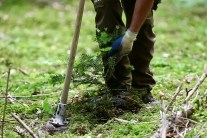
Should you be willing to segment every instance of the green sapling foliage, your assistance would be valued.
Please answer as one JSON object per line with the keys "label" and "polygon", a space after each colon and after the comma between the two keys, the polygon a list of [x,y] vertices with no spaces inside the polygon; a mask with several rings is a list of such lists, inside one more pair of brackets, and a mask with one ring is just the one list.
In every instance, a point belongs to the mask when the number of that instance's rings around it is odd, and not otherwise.
{"label": "green sapling foliage", "polygon": [[[113,41],[120,37],[123,34],[119,32],[119,27],[117,26],[115,30],[111,33],[107,33],[107,28],[103,30],[105,31],[99,32],[101,31],[97,29],[97,33],[100,33],[96,37],[94,41],[98,43],[100,47],[100,51],[96,53],[93,55],[83,54],[75,61],[71,81],[74,84],[71,86],[77,87],[81,87],[82,91],[84,88],[86,92],[85,95],[90,96],[92,96],[97,95],[97,91],[105,89],[107,89],[104,81],[111,78],[114,71],[114,68],[116,64],[116,57],[114,56],[106,57],[106,53],[111,49],[111,45]],[[65,77],[65,75],[57,74],[51,74],[50,76],[50,80],[53,85],[57,84],[62,83]],[[127,75],[130,71],[134,69],[134,66],[129,66],[131,67],[127,70],[123,72],[123,75]],[[68,61],[64,61],[65,63]]]}

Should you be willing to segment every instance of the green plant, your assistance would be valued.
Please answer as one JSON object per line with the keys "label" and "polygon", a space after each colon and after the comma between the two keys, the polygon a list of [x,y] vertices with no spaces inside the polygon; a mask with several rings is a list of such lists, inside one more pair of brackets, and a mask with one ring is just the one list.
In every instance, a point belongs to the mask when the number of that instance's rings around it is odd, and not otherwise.
{"label": "green plant", "polygon": [[48,114],[53,115],[54,115],[55,111],[55,109],[51,107],[49,103],[47,102],[43,102],[43,108]]}
{"label": "green plant", "polygon": [[[4,0],[0,2],[0,23],[1,27],[0,36],[0,97],[4,97],[6,86],[7,73],[8,69],[5,64],[8,59],[12,62],[11,74],[8,92],[15,100],[13,104],[9,99],[6,110],[6,114],[4,130],[5,137],[11,138],[22,136],[16,132],[16,127],[21,125],[11,117],[10,112],[16,112],[23,121],[36,133],[41,126],[50,119],[51,115],[43,109],[43,102],[47,102],[51,109],[59,100],[65,75],[66,66],[70,49],[70,45],[74,31],[74,23],[76,16],[78,2],[67,0],[45,0],[49,2],[46,6],[41,6],[41,0],[30,1],[28,0]],[[179,83],[184,82],[183,88],[172,107],[176,108],[180,106],[182,100],[186,97],[186,89],[189,90],[197,83],[197,76],[200,76],[203,70],[203,66],[207,60],[206,52],[207,37],[206,22],[207,18],[206,9],[206,0],[198,0],[194,1],[190,0],[162,0],[162,3],[158,5],[158,10],[154,12],[154,31],[157,37],[154,56],[151,63],[153,72],[157,83],[152,92],[158,100],[161,94],[164,95],[166,104],[170,101]],[[81,86],[81,83],[72,83],[70,87],[67,114],[70,119],[70,125],[68,130],[63,133],[57,133],[52,136],[46,136],[53,138],[60,138],[64,137],[73,138],[101,137],[102,138],[138,138],[149,137],[158,129],[161,124],[160,119],[160,113],[161,107],[156,108],[149,105],[143,105],[141,109],[136,112],[131,113],[120,110],[114,110],[107,94],[101,102],[97,99],[95,108],[92,99],[98,95],[97,91],[100,87],[94,87],[95,84],[87,83]],[[96,30],[94,20],[95,14],[93,5],[90,0],[86,2],[84,12],[76,57],[77,62],[84,52],[89,59],[96,55],[99,48],[97,44],[98,40],[93,40]],[[204,138],[207,136],[206,117],[206,101],[199,99],[199,102],[193,104],[196,109],[195,114],[190,118],[198,123],[190,125],[194,129],[185,136],[189,138],[198,135]],[[107,47],[101,49],[100,53],[103,54],[110,50],[110,44],[113,39],[108,39],[108,34],[103,32],[100,44],[104,45],[104,42]],[[129,121],[132,119],[138,121],[138,124],[131,124],[121,123],[113,120],[114,117],[121,118]],[[202,95],[206,90],[207,84],[205,81],[199,89]],[[187,83],[185,81],[187,76],[192,76],[194,79]],[[100,76],[100,82],[104,84],[104,76]],[[4,105],[4,98],[0,98],[0,105]],[[21,68],[27,73],[21,73]],[[0,106],[0,110],[3,111],[3,106]],[[84,94],[86,95],[83,101],[82,98]],[[81,134],[81,127],[84,131]],[[25,132],[25,137],[29,136]]]}
{"label": "green plant", "polygon": [[[106,28],[105,27],[104,31],[100,31],[99,29],[96,29],[98,35],[94,38],[94,41],[98,42],[99,46],[101,46],[109,44],[115,40],[119,37],[125,33],[123,32],[120,33],[119,30],[120,27],[118,26],[116,26],[116,28],[112,33],[108,33],[108,29]],[[110,45],[109,46],[110,48]]]}

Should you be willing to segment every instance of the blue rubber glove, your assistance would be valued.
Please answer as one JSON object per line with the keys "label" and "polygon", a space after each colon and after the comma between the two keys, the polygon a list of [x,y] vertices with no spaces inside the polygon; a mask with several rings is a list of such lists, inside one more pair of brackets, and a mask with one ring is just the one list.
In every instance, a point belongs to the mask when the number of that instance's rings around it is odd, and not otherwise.
{"label": "blue rubber glove", "polygon": [[112,56],[112,55],[116,54],[117,59],[116,60],[117,62],[121,60],[122,57],[127,55],[131,52],[133,45],[133,43],[136,39],[137,33],[135,33],[131,31],[128,29],[125,33],[125,35],[120,37],[117,39],[112,43],[112,47],[111,50],[108,51],[108,56]]}

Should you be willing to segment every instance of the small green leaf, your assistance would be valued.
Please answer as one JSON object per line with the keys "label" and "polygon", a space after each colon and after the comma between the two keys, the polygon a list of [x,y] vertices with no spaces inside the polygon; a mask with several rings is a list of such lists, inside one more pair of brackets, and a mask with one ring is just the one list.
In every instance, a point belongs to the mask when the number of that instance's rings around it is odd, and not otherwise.
{"label": "small green leaf", "polygon": [[51,108],[49,104],[50,103],[45,102],[43,102],[43,109],[48,112],[48,110],[49,112]]}
{"label": "small green leaf", "polygon": [[101,51],[105,52],[110,50],[111,48],[112,47],[108,47],[100,49]]}

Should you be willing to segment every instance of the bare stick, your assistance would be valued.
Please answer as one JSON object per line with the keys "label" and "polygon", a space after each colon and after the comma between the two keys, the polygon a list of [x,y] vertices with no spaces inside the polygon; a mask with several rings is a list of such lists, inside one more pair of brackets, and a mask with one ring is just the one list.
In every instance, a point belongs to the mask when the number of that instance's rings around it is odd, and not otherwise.
{"label": "bare stick", "polygon": [[30,74],[25,70],[21,68],[19,68],[19,71],[25,75],[26,75]]}
{"label": "bare stick", "polygon": [[0,122],[9,122],[9,123],[13,121],[16,121],[14,120],[3,120],[5,121],[0,120]]}
{"label": "bare stick", "polygon": [[18,101],[9,94],[7,96],[7,97],[13,105],[14,103],[15,105],[15,101]]}
{"label": "bare stick", "polygon": [[167,113],[169,109],[175,101],[177,96],[181,90],[183,83],[181,83],[177,89],[176,92],[173,97],[169,104],[166,108],[166,113]]}
{"label": "bare stick", "polygon": [[15,99],[17,98],[13,98],[9,93],[8,96],[7,96],[12,104],[18,103],[24,106],[28,106],[28,105],[21,102],[17,100]]}
{"label": "bare stick", "polygon": [[[7,98],[25,98],[39,97],[49,96],[52,95],[59,94],[59,92],[55,92],[57,93],[45,94],[41,94],[28,96],[13,96],[11,97],[11,95]],[[0,96],[0,98],[6,98],[6,96]]]}
{"label": "bare stick", "polygon": [[129,123],[136,124],[137,122],[138,121],[131,122],[133,121],[123,120],[125,119],[114,118],[114,120],[115,120],[122,123]]}
{"label": "bare stick", "polygon": [[166,110],[164,101],[162,99],[162,111],[163,109],[162,116],[162,123],[161,134],[161,138],[166,138],[166,134],[168,125],[167,126],[168,123],[166,114],[167,110]]}
{"label": "bare stick", "polygon": [[127,120],[120,119],[118,118],[114,118],[114,120],[115,120],[122,123],[129,123],[129,121]]}
{"label": "bare stick", "polygon": [[28,131],[33,138],[38,138],[38,136],[25,124],[15,113],[11,113],[14,118]]}
{"label": "bare stick", "polygon": [[198,81],[197,83],[192,90],[191,90],[186,98],[183,103],[186,104],[192,96],[196,91],[198,88],[203,82],[207,76],[207,65],[205,65],[204,68],[204,72],[201,77]]}
{"label": "bare stick", "polygon": [[11,69],[9,65],[8,75],[7,78],[6,91],[5,96],[5,100],[3,112],[2,126],[1,129],[2,127],[2,138],[4,137],[4,125],[5,121],[4,123],[5,119],[5,113],[7,105],[8,99],[7,97],[8,93],[8,89],[9,83],[10,73]]}

